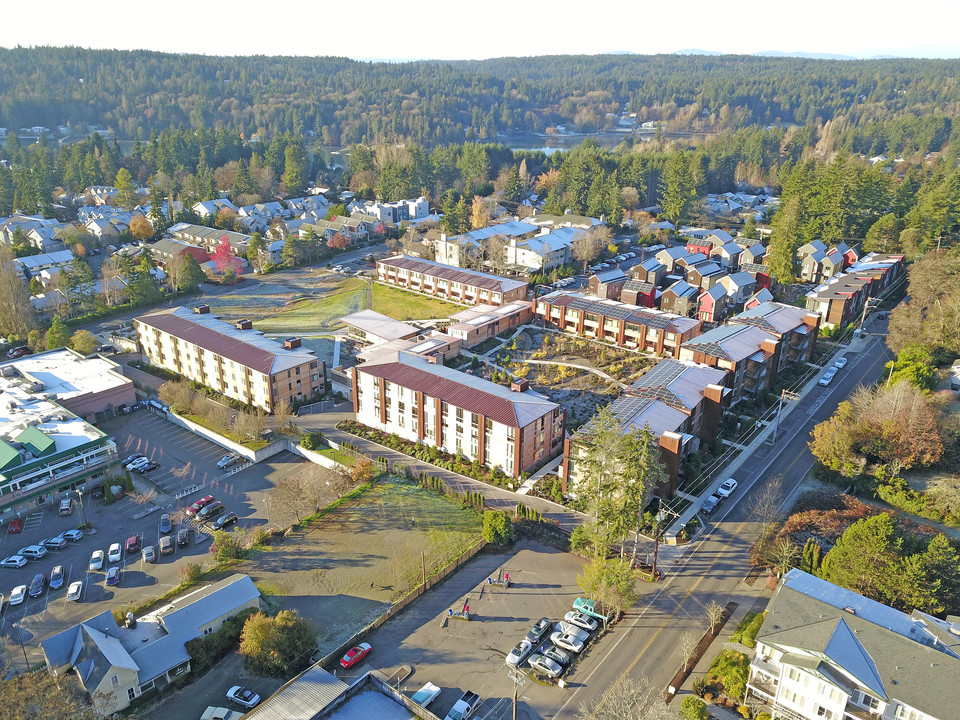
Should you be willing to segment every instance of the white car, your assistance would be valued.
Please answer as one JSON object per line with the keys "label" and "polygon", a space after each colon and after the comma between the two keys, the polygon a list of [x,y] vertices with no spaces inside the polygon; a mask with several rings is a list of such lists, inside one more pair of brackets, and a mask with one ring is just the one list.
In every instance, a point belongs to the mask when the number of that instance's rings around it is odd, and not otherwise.
{"label": "white car", "polygon": [[227,698],[247,708],[254,708],[260,701],[260,696],[247,688],[240,686],[233,686],[226,693]]}
{"label": "white car", "polygon": [[114,543],[110,545],[107,556],[108,562],[119,562],[122,557],[122,549],[120,543]]}
{"label": "white car", "polygon": [[577,653],[581,652],[584,646],[584,641],[580,638],[571,634],[555,632],[551,634],[550,639],[553,644],[563,649]]}
{"label": "white car", "polygon": [[506,657],[505,663],[512,667],[517,667],[529,656],[533,649],[533,647],[531,643],[525,640],[523,640],[514,647]]}
{"label": "white car", "polygon": [[27,585],[19,585],[12,590],[9,600],[9,606],[22,604],[26,596],[27,590]]}
{"label": "white car", "polygon": [[819,381],[818,384],[825,387],[829,385],[832,381],[836,373],[836,368],[830,368]]}
{"label": "white car", "polygon": [[737,488],[738,484],[736,480],[732,478],[727,478],[715,492],[719,495],[725,498],[730,497]]}
{"label": "white car", "polygon": [[83,586],[83,581],[75,581],[69,585],[66,597],[67,601],[79,601],[82,594]]}
{"label": "white car", "polygon": [[577,611],[570,611],[565,614],[564,619],[565,621],[588,631],[593,631],[597,629],[598,624],[597,620]]}
{"label": "white car", "polygon": [[88,569],[92,571],[102,570],[104,563],[104,550],[95,550],[92,554],[89,562]]}
{"label": "white car", "polygon": [[559,677],[562,672],[562,668],[555,662],[549,658],[539,654],[532,654],[529,659],[530,666],[539,672],[553,678]]}
{"label": "white car", "polygon": [[564,634],[571,635],[579,639],[584,642],[589,638],[589,632],[566,621],[561,621],[555,624],[554,630],[559,633]]}
{"label": "white car", "polygon": [[835,368],[840,369],[844,368],[848,361],[845,356],[841,356],[835,361],[834,366]]}

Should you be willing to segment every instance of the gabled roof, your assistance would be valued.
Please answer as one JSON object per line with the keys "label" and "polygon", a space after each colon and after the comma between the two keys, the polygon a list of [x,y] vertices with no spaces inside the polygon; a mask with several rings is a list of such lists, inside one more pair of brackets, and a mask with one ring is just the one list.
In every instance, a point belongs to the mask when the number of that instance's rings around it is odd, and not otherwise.
{"label": "gabled roof", "polygon": [[378,265],[382,265],[424,274],[442,279],[488,290],[506,293],[519,288],[526,287],[528,283],[501,277],[496,275],[446,265],[432,261],[414,258],[402,255],[378,260]]}
{"label": "gabled roof", "polygon": [[[675,333],[684,333],[700,325],[699,321],[671,313],[650,309],[612,300],[604,300],[576,293],[558,291],[541,297],[540,301],[548,302],[557,307],[566,307],[588,313],[598,314],[613,319]],[[696,292],[696,288],[691,289]]]}
{"label": "gabled roof", "polygon": [[[675,432],[682,427],[688,418],[687,414],[654,397],[640,397],[625,395],[614,400],[608,407],[620,425],[623,434],[627,434],[635,428],[642,428],[647,424],[657,438],[665,432]],[[589,433],[595,423],[596,415],[576,432],[578,436]]]}
{"label": "gabled roof", "polygon": [[723,385],[727,371],[700,364],[667,358],[662,360],[631,385],[631,394],[658,398],[675,408],[693,411],[703,399],[705,388],[709,385]]}
{"label": "gabled roof", "polygon": [[757,328],[747,325],[741,325],[732,324],[718,327],[684,342],[684,347],[692,349],[710,356],[722,358],[736,362],[743,361],[761,350],[763,340],[777,338]]}
{"label": "gabled roof", "polygon": [[441,400],[470,412],[481,414],[496,422],[513,427],[522,428],[539,418],[558,409],[558,405],[533,392],[515,392],[496,383],[443,366],[430,363],[425,358],[400,351],[395,360],[374,364],[370,362],[356,367],[357,372],[375,377],[383,378],[387,381]]}
{"label": "gabled roof", "polygon": [[779,336],[799,328],[806,328],[806,318],[813,314],[803,308],[770,301],[767,301],[739,313],[730,319],[730,323],[736,323],[756,326],[768,332]]}
{"label": "gabled roof", "polygon": [[623,291],[632,291],[644,294],[649,293],[656,288],[652,283],[644,281],[630,279],[632,280],[627,280],[623,286]]}
{"label": "gabled roof", "polygon": [[685,281],[679,280],[672,285],[665,289],[664,293],[671,293],[680,298],[691,298],[699,294],[699,288],[691,285]]}
{"label": "gabled roof", "polygon": [[730,286],[730,288],[740,288],[755,284],[757,279],[747,271],[739,271],[739,272],[733,273],[723,278],[721,278],[719,282]]}
{"label": "gabled roof", "polygon": [[700,298],[701,300],[704,296],[708,296],[716,301],[726,297],[727,291],[723,284],[718,283],[702,293]]}
{"label": "gabled roof", "polygon": [[621,280],[625,280],[627,277],[623,271],[619,268],[615,268],[598,273],[594,276],[598,282],[602,284],[606,283],[615,282]]}

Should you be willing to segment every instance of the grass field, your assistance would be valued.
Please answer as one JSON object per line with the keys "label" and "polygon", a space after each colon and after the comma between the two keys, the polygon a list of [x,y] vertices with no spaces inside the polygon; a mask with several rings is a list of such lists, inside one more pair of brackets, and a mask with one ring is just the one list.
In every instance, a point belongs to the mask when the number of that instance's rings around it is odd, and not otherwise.
{"label": "grass field", "polygon": [[254,324],[257,329],[266,332],[284,333],[327,332],[343,327],[338,318],[365,308],[367,304],[368,290],[368,282],[358,278],[346,278],[341,282],[330,286],[322,296],[317,298],[306,298],[292,302],[272,316],[257,320]]}
{"label": "grass field", "polygon": [[374,282],[372,290],[373,294],[373,305],[372,309],[397,320],[418,320],[448,317],[463,308],[455,304]]}
{"label": "grass field", "polygon": [[358,497],[347,501],[301,533],[243,563],[239,571],[248,573],[257,585],[268,592],[272,604],[293,609],[313,622],[321,652],[330,652],[421,582],[421,551],[428,576],[478,542],[482,522],[475,512],[408,481],[393,478],[378,483]]}

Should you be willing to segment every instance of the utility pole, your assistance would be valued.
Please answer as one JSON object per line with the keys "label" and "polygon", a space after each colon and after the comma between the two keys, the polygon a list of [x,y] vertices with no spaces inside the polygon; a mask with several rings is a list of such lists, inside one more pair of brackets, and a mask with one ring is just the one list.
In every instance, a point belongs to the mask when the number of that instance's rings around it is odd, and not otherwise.
{"label": "utility pole", "polygon": [[513,702],[513,712],[512,714],[513,720],[516,720],[517,716],[517,705],[519,688],[523,683],[525,685],[526,675],[516,668],[512,668],[508,670],[508,678],[514,683]]}
{"label": "utility pole", "polygon": [[780,421],[784,400],[785,389],[782,389],[777,411],[775,429],[773,437],[773,444],[776,445],[779,429]]}

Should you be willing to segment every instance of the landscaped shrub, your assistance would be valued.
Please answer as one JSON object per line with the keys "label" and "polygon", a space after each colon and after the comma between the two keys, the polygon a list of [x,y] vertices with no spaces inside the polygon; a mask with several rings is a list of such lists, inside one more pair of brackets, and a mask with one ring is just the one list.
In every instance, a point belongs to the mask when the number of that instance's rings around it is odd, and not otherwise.
{"label": "landscaped shrub", "polygon": [[722,688],[724,694],[731,699],[738,700],[742,699],[745,693],[749,669],[749,660],[744,654],[724,649],[717,657],[712,664],[708,673],[708,682],[715,686]]}
{"label": "landscaped shrub", "polygon": [[705,701],[693,696],[686,696],[681,703],[681,716],[686,720],[705,720],[708,716]]}
{"label": "landscaped shrub", "polygon": [[491,510],[486,510],[483,514],[483,523],[482,536],[488,543],[501,545],[509,542],[512,535],[512,524],[510,518],[503,512]]}
{"label": "landscaped shrub", "polygon": [[248,617],[254,613],[254,609],[248,609],[224,621],[221,627],[215,632],[187,641],[185,645],[187,652],[191,659],[191,668],[194,675],[198,676],[204,674],[218,662],[236,649],[239,644],[244,625]]}
{"label": "landscaped shrub", "polygon": [[732,634],[730,640],[732,642],[741,642],[743,632],[747,629],[758,613],[752,612],[748,612],[738,625]]}
{"label": "landscaped shrub", "polygon": [[756,643],[755,639],[763,623],[765,616],[763,613],[759,613],[752,620],[742,634],[741,643],[748,648],[756,648]]}
{"label": "landscaped shrub", "polygon": [[311,432],[306,434],[301,438],[300,445],[308,450],[316,450],[324,445],[324,439],[322,433],[318,432]]}

